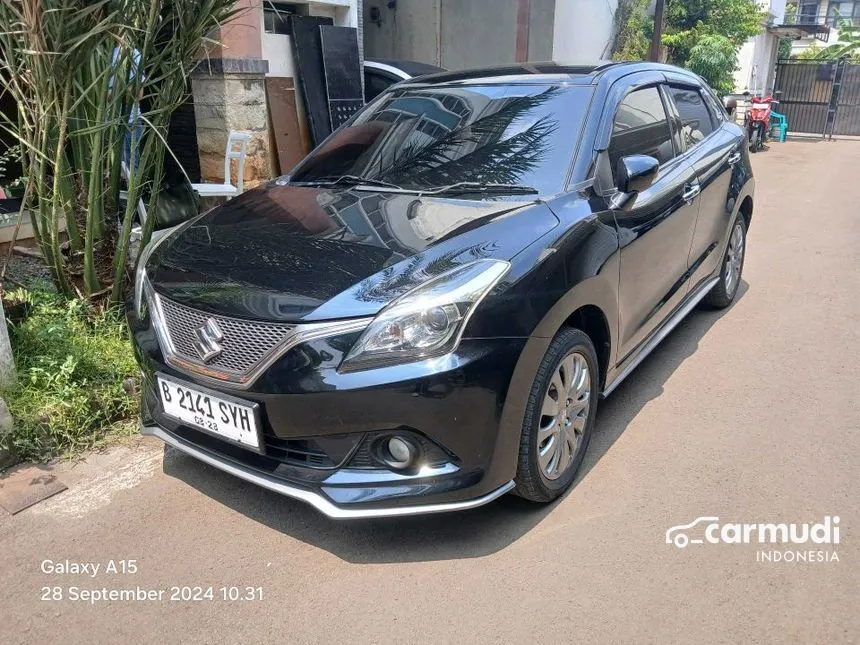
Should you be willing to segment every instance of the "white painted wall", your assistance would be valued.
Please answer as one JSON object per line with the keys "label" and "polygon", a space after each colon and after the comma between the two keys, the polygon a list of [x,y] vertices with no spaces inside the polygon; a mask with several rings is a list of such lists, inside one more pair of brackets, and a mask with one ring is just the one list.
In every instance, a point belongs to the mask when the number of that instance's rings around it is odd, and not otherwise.
{"label": "white painted wall", "polygon": [[614,24],[614,15],[619,0],[556,0],[553,51],[553,59],[561,62],[588,63],[608,58]]}
{"label": "white painted wall", "polygon": [[735,90],[741,92],[750,89],[750,82],[757,41],[757,36],[745,42],[738,52],[738,62],[739,66],[734,74]]}
{"label": "white painted wall", "polygon": [[734,75],[736,91],[741,92],[748,90],[752,93],[759,93],[771,90],[774,82],[775,64],[778,53],[779,37],[766,31],[744,43],[739,53],[739,68]]}
{"label": "white painted wall", "polygon": [[771,89],[774,81],[775,64],[778,53],[779,38],[767,31],[767,26],[783,24],[785,16],[786,0],[758,0],[759,7],[768,12],[760,34],[748,40],[741,48],[738,55],[739,69],[734,73],[735,91],[742,92],[748,90],[753,93],[764,92]]}
{"label": "white painted wall", "polygon": [[783,24],[786,5],[786,0],[759,0],[759,4],[762,8],[764,10],[768,11],[772,19],[772,24]]}
{"label": "white painted wall", "polygon": [[268,60],[269,64],[269,71],[266,76],[281,77],[293,77],[295,73],[295,65],[293,56],[292,39],[289,35],[271,34],[264,32],[262,35],[262,58]]}

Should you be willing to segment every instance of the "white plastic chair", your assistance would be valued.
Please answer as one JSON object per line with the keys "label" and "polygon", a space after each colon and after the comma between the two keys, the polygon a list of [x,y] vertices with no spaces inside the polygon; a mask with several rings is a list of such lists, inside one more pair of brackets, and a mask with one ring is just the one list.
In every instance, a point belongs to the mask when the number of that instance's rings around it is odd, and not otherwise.
{"label": "white plastic chair", "polygon": [[[228,137],[225,154],[224,184],[210,183],[191,183],[192,188],[202,197],[215,197],[220,196],[233,197],[243,192],[244,184],[244,169],[248,143],[251,137],[250,133],[230,131]],[[231,184],[231,168],[234,158],[238,163],[238,187]]]}

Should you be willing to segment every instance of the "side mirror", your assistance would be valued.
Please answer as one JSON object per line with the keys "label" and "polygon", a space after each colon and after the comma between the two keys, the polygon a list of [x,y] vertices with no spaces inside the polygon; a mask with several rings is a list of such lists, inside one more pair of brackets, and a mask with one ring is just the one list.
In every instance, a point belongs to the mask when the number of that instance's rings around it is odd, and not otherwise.
{"label": "side mirror", "polygon": [[630,155],[617,160],[617,187],[620,192],[626,194],[635,194],[643,191],[652,185],[659,171],[659,161],[653,157],[645,155]]}

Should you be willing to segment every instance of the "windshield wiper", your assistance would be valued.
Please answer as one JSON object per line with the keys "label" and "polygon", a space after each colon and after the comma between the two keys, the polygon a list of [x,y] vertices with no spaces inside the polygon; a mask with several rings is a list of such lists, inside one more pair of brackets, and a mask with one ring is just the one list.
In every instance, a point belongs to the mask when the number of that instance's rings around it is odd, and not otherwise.
{"label": "windshield wiper", "polygon": [[537,194],[539,191],[535,188],[527,185],[496,183],[487,183],[468,181],[464,181],[444,186],[425,190],[421,189],[415,191],[423,195],[431,195],[475,192],[480,193],[491,192],[496,193],[519,194]]}
{"label": "windshield wiper", "polygon": [[307,181],[295,181],[289,182],[295,185],[304,186],[323,186],[344,185],[357,186],[361,185],[374,187],[389,188],[396,190],[402,190],[402,188],[396,184],[377,179],[363,177],[349,174],[344,175],[326,176]]}

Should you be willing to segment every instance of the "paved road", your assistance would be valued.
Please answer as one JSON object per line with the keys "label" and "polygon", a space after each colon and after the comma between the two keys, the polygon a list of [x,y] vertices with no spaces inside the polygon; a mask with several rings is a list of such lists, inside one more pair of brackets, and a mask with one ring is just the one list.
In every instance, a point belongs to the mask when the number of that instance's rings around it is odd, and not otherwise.
{"label": "paved road", "polygon": [[[602,407],[583,473],[574,491],[550,508],[535,508],[511,496],[485,508],[457,515],[361,523],[332,523],[305,506],[243,483],[145,440],[60,471],[71,490],[16,516],[0,518],[0,628],[4,642],[133,643],[512,642],[703,642],[846,643],[860,640],[860,511],[860,207],[857,200],[860,142],[792,143],[754,157],[759,189],[741,295],[730,311],[693,313]],[[726,522],[809,522],[840,515],[838,563],[758,563],[756,545],[702,544],[680,550],[664,543],[666,528],[708,515]],[[40,602],[42,586],[90,588],[163,588],[200,585],[215,587],[216,600],[196,602]],[[39,570],[44,559],[105,563],[110,559],[137,559],[136,574],[85,576],[46,575]],[[262,587],[263,600],[231,603],[217,600],[222,585]]]}

